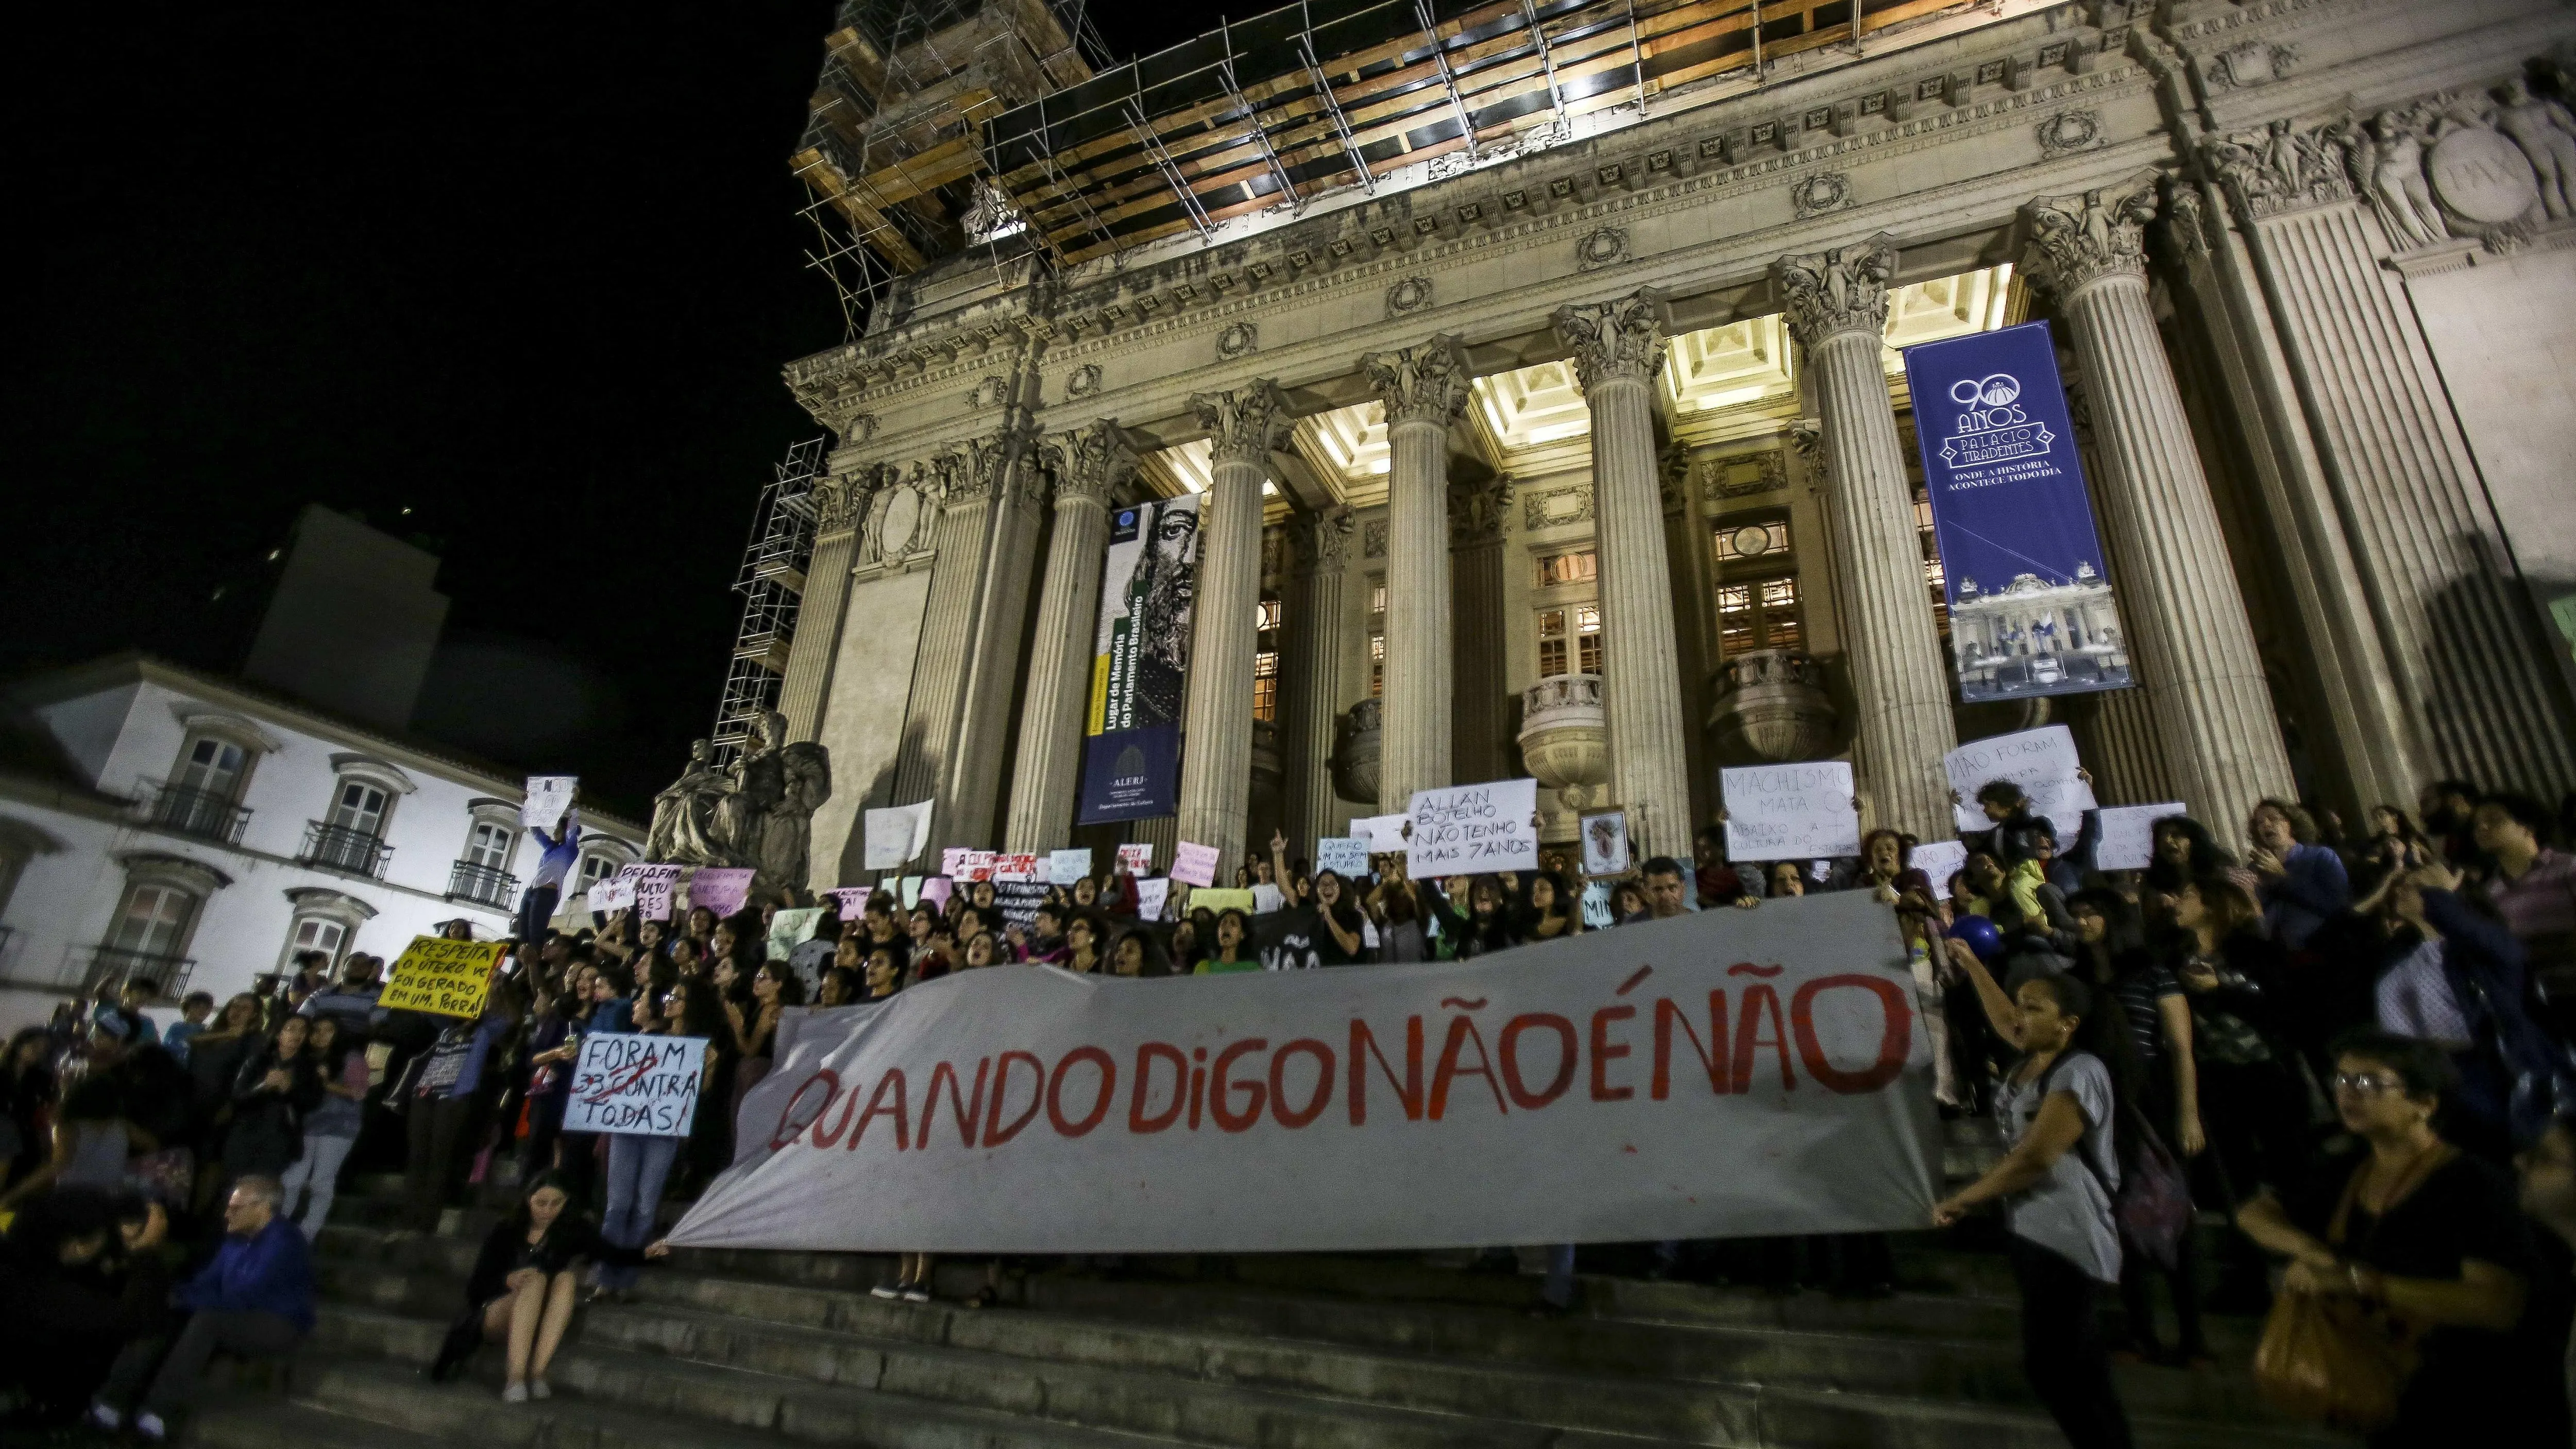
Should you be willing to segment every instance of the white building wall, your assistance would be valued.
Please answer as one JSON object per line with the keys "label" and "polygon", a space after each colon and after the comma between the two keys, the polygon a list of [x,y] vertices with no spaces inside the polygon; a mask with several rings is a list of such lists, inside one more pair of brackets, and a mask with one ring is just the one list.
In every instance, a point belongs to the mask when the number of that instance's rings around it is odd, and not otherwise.
{"label": "white building wall", "polygon": [[[305,719],[285,707],[226,694],[197,694],[153,670],[145,678],[41,705],[34,711],[104,794],[149,802],[153,786],[176,775],[191,715],[220,715],[251,722],[277,746],[254,762],[239,802],[252,811],[238,847],[147,824],[140,809],[119,811],[112,802],[0,781],[0,822],[31,828],[52,847],[30,857],[0,916],[10,932],[0,970],[0,1033],[40,1021],[80,982],[91,952],[108,938],[129,881],[126,859],[141,852],[194,862],[223,880],[201,908],[183,955],[195,962],[186,986],[225,998],[282,966],[299,909],[290,891],[333,891],[373,910],[341,946],[391,959],[412,939],[461,916],[485,939],[509,931],[511,912],[446,895],[452,865],[466,853],[476,800],[506,802],[515,837],[508,869],[525,885],[541,853],[527,832],[514,829],[520,786]],[[384,831],[392,852],[379,879],[297,863],[309,822],[326,818],[342,777],[333,757],[363,756],[398,773],[413,789],[393,799]],[[639,832],[594,826],[585,839],[616,838],[631,859],[640,854]],[[166,1022],[178,1017],[167,1007],[154,1013]]]}

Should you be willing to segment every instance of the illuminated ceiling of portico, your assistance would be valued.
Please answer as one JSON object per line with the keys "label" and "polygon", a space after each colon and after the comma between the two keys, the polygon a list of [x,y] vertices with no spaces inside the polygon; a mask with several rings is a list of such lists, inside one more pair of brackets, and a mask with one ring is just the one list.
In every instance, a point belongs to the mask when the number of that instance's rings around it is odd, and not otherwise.
{"label": "illuminated ceiling of portico", "polygon": [[[1795,352],[1782,314],[1766,314],[1672,337],[1658,382],[1669,428],[1682,441],[1698,448],[1776,435],[1801,413]],[[1569,360],[1557,360],[1475,378],[1466,428],[1490,444],[1485,455],[1500,458],[1503,470],[1526,479],[1588,466],[1589,412]],[[1882,361],[1897,404],[1904,406],[1902,348],[2003,327],[2010,319],[2013,267],[2005,264],[1905,285],[1891,294]],[[1314,475],[1343,505],[1364,508],[1383,504],[1391,462],[1383,405],[1371,400],[1308,416],[1297,425],[1291,446]],[[1209,482],[1210,444],[1202,440],[1159,451],[1145,460],[1148,477],[1164,495],[1204,491]]]}

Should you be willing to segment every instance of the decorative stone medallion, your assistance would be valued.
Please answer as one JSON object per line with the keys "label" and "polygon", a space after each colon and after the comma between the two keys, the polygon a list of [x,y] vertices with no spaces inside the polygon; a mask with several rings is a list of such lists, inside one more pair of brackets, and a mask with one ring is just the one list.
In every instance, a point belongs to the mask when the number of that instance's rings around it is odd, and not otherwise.
{"label": "decorative stone medallion", "polygon": [[1065,396],[1069,401],[1090,396],[1101,390],[1101,369],[1095,364],[1086,364],[1077,368],[1069,375],[1065,387]]}
{"label": "decorative stone medallion", "polygon": [[1848,178],[1840,173],[1818,173],[1804,178],[1792,187],[1791,196],[1797,217],[1801,219],[1843,209],[1852,204]]}
{"label": "decorative stone medallion", "polygon": [[1255,351],[1258,345],[1257,332],[1253,324],[1246,322],[1234,322],[1223,329],[1217,337],[1216,348],[1220,360],[1230,361],[1239,359]]}
{"label": "decorative stone medallion", "polygon": [[1385,298],[1389,316],[1406,314],[1428,307],[1432,301],[1432,283],[1427,277],[1406,277],[1391,286]]}
{"label": "decorative stone medallion", "polygon": [[969,397],[970,406],[977,409],[987,409],[1000,406],[1006,398],[1008,385],[1003,377],[997,375],[986,377],[977,383]]}
{"label": "decorative stone medallion", "polygon": [[2224,88],[2244,88],[2264,85],[2285,78],[2290,74],[2297,57],[2295,49],[2290,46],[2257,41],[2237,46],[2221,52],[2212,61],[2206,76],[2213,86]]}
{"label": "decorative stone medallion", "polygon": [[1584,237],[1576,244],[1579,270],[1588,271],[1615,264],[1627,257],[1627,242],[1624,230],[1602,226]]}
{"label": "decorative stone medallion", "polygon": [[916,489],[908,484],[890,490],[878,516],[878,549],[880,556],[890,559],[898,557],[910,551],[922,517],[922,497]]}
{"label": "decorative stone medallion", "polygon": [[2541,198],[2535,173],[2520,149],[2493,130],[2475,127],[2451,131],[2433,146],[2426,168],[2441,203],[2474,223],[2493,225],[2514,221],[2536,206]]}
{"label": "decorative stone medallion", "polygon": [[2052,158],[2086,149],[2096,144],[2100,137],[2100,125],[2097,113],[2089,110],[2068,110],[2052,116],[2037,125],[2036,134],[2044,156]]}

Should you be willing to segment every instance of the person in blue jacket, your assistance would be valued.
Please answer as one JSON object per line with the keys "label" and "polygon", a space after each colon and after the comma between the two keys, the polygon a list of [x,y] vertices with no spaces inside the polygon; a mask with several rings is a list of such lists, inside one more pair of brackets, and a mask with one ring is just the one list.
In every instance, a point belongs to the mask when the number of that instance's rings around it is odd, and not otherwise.
{"label": "person in blue jacket", "polygon": [[190,1315],[174,1340],[146,1339],[130,1343],[120,1352],[97,1398],[92,1422],[113,1431],[127,1410],[140,1403],[132,1418],[133,1431],[148,1442],[163,1442],[168,1436],[167,1420],[190,1407],[206,1363],[217,1350],[245,1357],[281,1357],[291,1352],[315,1327],[315,1281],[306,1238],[280,1211],[284,1190],[275,1178],[253,1175],[238,1180],[225,1206],[226,1235],[212,1260],[174,1293],[174,1303]]}

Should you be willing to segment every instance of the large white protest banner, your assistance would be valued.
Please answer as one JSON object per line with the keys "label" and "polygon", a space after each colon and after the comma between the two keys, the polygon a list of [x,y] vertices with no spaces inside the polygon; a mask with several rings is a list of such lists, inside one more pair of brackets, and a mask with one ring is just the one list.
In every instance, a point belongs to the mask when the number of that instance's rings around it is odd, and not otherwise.
{"label": "large white protest banner", "polygon": [[2153,825],[2158,819],[2189,814],[2187,807],[2179,802],[2150,805],[2102,808],[2098,815],[2100,834],[2095,846],[2094,868],[2098,870],[2138,870],[2148,868],[2153,858]]}
{"label": "large white protest banner", "polygon": [[2083,812],[2096,807],[2090,788],[2075,774],[2081,763],[2069,728],[2053,725],[1974,741],[1956,748],[1944,757],[1945,772],[1960,801],[1955,808],[1955,826],[1962,834],[1992,830],[1975,797],[1980,786],[2001,779],[2018,785],[2029,799],[2032,813],[2050,819],[2062,846],[2071,847],[2081,832]]}
{"label": "large white protest banner", "polygon": [[913,804],[865,810],[863,868],[875,870],[897,869],[920,856],[929,845],[933,801],[925,800]]}
{"label": "large white protest banner", "polygon": [[1729,860],[1755,862],[1858,856],[1860,849],[1859,818],[1853,803],[1853,771],[1848,762],[1823,762],[1721,769],[1721,787],[1726,816],[1727,853]]}
{"label": "large white protest banner", "polygon": [[1156,980],[1074,975],[1053,968],[952,973],[876,1005],[812,1013],[737,1115],[737,1158],[671,1234],[676,1245],[877,1252],[1217,1252],[1412,1249],[1506,1242],[1637,1240],[1906,1229],[1928,1221],[1940,1155],[1929,1045],[1892,911],[1859,891],[1637,924],[1457,962]]}
{"label": "large white protest banner", "polygon": [[522,827],[554,831],[574,804],[578,782],[577,776],[530,776],[525,779],[523,800],[520,814]]}
{"label": "large white protest banner", "polygon": [[565,1114],[565,1130],[575,1132],[684,1137],[690,1133],[705,1064],[707,1039],[626,1033],[600,1033],[583,1038]]}
{"label": "large white protest banner", "polygon": [[1537,870],[1536,780],[1520,779],[1414,792],[1408,814],[1411,830],[1406,842],[1408,873],[1418,880],[1448,875]]}
{"label": "large white protest banner", "polygon": [[1318,871],[1331,870],[1348,881],[1364,880],[1370,873],[1370,841],[1359,836],[1326,836],[1317,840],[1314,867]]}

